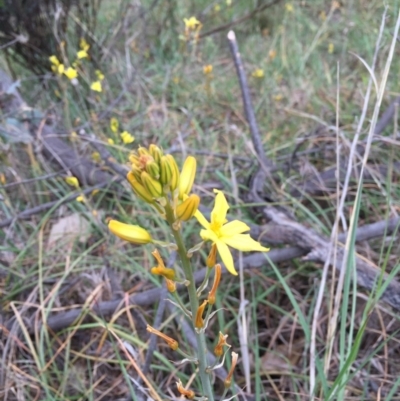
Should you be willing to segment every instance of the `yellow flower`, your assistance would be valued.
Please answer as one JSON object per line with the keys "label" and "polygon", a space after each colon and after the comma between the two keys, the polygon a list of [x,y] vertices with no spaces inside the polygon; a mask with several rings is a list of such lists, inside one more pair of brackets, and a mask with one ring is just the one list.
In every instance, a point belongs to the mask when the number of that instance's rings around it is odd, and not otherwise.
{"label": "yellow flower", "polygon": [[206,75],[211,74],[213,70],[213,66],[210,64],[208,65],[203,66],[203,73]]}
{"label": "yellow flower", "polygon": [[190,19],[184,18],[184,21],[186,29],[191,30],[197,29],[195,28],[202,23],[195,17],[193,16],[189,18]]}
{"label": "yellow flower", "polygon": [[79,195],[76,199],[76,201],[80,202],[84,202],[85,200],[85,199],[83,195]]}
{"label": "yellow flower", "polygon": [[115,142],[114,141],[112,138],[108,138],[107,140],[108,144],[113,145],[114,145]]}
{"label": "yellow flower", "polygon": [[80,41],[80,48],[85,51],[87,52],[89,50],[90,46],[84,38],[81,38]]}
{"label": "yellow flower", "polygon": [[102,86],[100,81],[96,81],[92,83],[90,87],[91,89],[92,90],[98,92],[102,92]]}
{"label": "yellow flower", "polygon": [[76,78],[77,78],[78,74],[76,70],[74,68],[70,67],[68,67],[64,72],[68,79],[72,80]]}
{"label": "yellow flower", "polygon": [[217,13],[221,10],[221,6],[218,4],[217,3],[214,7],[214,11]]}
{"label": "yellow flower", "polygon": [[200,231],[201,238],[205,241],[211,241],[216,245],[219,254],[228,271],[233,275],[237,275],[233,262],[233,258],[228,246],[243,251],[255,251],[268,252],[269,248],[264,247],[258,242],[252,239],[249,234],[242,233],[251,230],[245,223],[238,220],[227,222],[226,216],[229,206],[224,195],[221,191],[214,189],[216,195],[214,208],[211,213],[211,220],[209,223],[199,210],[195,214],[195,216],[204,229]]}
{"label": "yellow flower", "polygon": [[49,57],[49,61],[55,66],[59,66],[61,64],[57,57],[54,55],[53,55]]}
{"label": "yellow flower", "polygon": [[91,157],[93,161],[98,163],[99,162],[101,161],[101,156],[99,152],[93,152],[91,155]]}
{"label": "yellow flower", "polygon": [[113,133],[117,133],[119,128],[119,124],[118,120],[114,117],[113,116],[110,120],[110,128]]}
{"label": "yellow flower", "polygon": [[231,6],[232,2],[232,0],[226,0],[226,2],[227,6]]}
{"label": "yellow flower", "polygon": [[258,78],[262,78],[264,77],[264,73],[263,69],[258,68],[258,69],[255,70],[252,74],[253,77]]}
{"label": "yellow flower", "polygon": [[88,54],[86,50],[81,50],[77,52],[77,58],[79,59],[88,58]]}
{"label": "yellow flower", "polygon": [[289,12],[293,12],[294,10],[294,8],[292,4],[291,3],[287,3],[285,6],[286,10]]}
{"label": "yellow flower", "polygon": [[135,141],[135,137],[128,132],[127,131],[123,131],[120,135],[122,140],[124,144],[129,144]]}
{"label": "yellow flower", "polygon": [[139,226],[126,224],[115,220],[111,220],[108,225],[109,230],[114,234],[120,238],[132,243],[137,244],[145,244],[149,243],[153,241],[151,236],[149,232]]}
{"label": "yellow flower", "polygon": [[100,81],[104,80],[105,76],[104,75],[100,70],[96,70],[95,73],[99,81]]}
{"label": "yellow flower", "polygon": [[57,67],[57,70],[58,74],[62,75],[64,73],[65,69],[64,65],[63,64],[59,64]]}
{"label": "yellow flower", "polygon": [[79,183],[78,179],[74,176],[69,176],[64,178],[67,184],[76,188],[79,188]]}
{"label": "yellow flower", "polygon": [[334,52],[334,45],[333,43],[329,43],[328,48],[328,53],[331,54]]}

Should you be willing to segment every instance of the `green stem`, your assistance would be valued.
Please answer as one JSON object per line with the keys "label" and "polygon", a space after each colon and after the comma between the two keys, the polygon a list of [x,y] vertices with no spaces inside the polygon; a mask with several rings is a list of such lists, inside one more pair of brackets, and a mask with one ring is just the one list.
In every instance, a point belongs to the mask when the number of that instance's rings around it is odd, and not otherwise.
{"label": "green stem", "polygon": [[198,332],[195,328],[196,315],[199,305],[192,267],[190,260],[187,255],[187,252],[180,230],[175,230],[173,224],[175,220],[174,213],[170,205],[168,203],[165,208],[167,220],[170,226],[178,248],[177,251],[180,257],[186,280],[189,282],[188,289],[191,310],[192,312],[192,322],[195,333],[197,344],[197,356],[199,363],[199,372],[204,394],[208,399],[208,401],[214,401],[214,397],[210,377],[206,370],[208,366],[207,359],[207,347],[204,331]]}

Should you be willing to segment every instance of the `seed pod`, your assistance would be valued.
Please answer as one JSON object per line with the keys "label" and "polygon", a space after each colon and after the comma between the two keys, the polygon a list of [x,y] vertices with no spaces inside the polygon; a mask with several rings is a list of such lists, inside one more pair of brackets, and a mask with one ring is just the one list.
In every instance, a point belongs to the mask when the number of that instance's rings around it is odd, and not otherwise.
{"label": "seed pod", "polygon": [[158,198],[163,196],[163,189],[161,183],[150,176],[150,174],[145,171],[144,170],[141,174],[141,180],[143,185],[150,195],[151,195],[155,198]]}

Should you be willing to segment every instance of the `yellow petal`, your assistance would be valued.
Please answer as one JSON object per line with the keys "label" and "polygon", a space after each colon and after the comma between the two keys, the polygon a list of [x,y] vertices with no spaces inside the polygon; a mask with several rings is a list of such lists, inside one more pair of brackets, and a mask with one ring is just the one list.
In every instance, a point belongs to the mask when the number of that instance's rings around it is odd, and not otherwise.
{"label": "yellow petal", "polygon": [[216,243],[218,251],[219,254],[226,268],[231,274],[236,275],[238,274],[235,269],[234,267],[233,258],[231,253],[228,247],[225,243],[221,241],[217,241]]}
{"label": "yellow petal", "polygon": [[221,225],[225,223],[226,221],[226,216],[228,209],[229,211],[229,206],[223,193],[224,192],[214,189],[214,193],[216,193],[215,204],[213,209],[211,213],[211,221],[212,223],[216,223]]}
{"label": "yellow petal", "polygon": [[217,242],[219,239],[215,232],[212,230],[210,229],[200,230],[200,235],[203,240],[204,241],[208,241]]}
{"label": "yellow petal", "polygon": [[114,117],[113,116],[110,120],[110,128],[113,133],[117,133],[119,128],[119,124],[118,120]]}
{"label": "yellow petal", "polygon": [[111,220],[108,225],[109,230],[114,234],[121,238],[127,241],[137,244],[146,244],[152,241],[151,235],[144,229],[139,226],[126,224],[115,220]]}
{"label": "yellow petal", "polygon": [[247,252],[250,251],[255,251],[268,252],[269,248],[264,247],[258,242],[252,239],[249,234],[238,234],[232,237],[222,237],[220,240],[231,247],[241,251]]}
{"label": "yellow petal", "polygon": [[204,216],[200,211],[201,210],[197,210],[194,216],[198,221],[205,229],[209,229],[210,228],[210,224]]}
{"label": "yellow petal", "polygon": [[234,236],[238,234],[242,234],[243,232],[251,230],[250,229],[250,227],[246,224],[245,223],[238,220],[234,220],[224,225],[220,230],[221,236],[225,237],[230,237]]}

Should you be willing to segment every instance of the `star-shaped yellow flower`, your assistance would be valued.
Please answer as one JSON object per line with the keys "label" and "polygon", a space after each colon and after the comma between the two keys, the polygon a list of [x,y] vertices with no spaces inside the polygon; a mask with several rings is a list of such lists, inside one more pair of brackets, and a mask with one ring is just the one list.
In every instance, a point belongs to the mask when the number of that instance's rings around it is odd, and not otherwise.
{"label": "star-shaped yellow flower", "polygon": [[239,220],[227,222],[226,216],[229,206],[224,195],[221,191],[214,189],[216,194],[215,205],[211,213],[211,219],[210,223],[198,210],[195,215],[199,223],[205,228],[200,231],[201,238],[205,241],[211,241],[216,245],[219,254],[228,271],[233,275],[237,275],[233,262],[233,258],[228,246],[241,251],[255,251],[268,252],[269,248],[264,247],[258,242],[252,239],[249,234],[242,234],[251,228]]}

